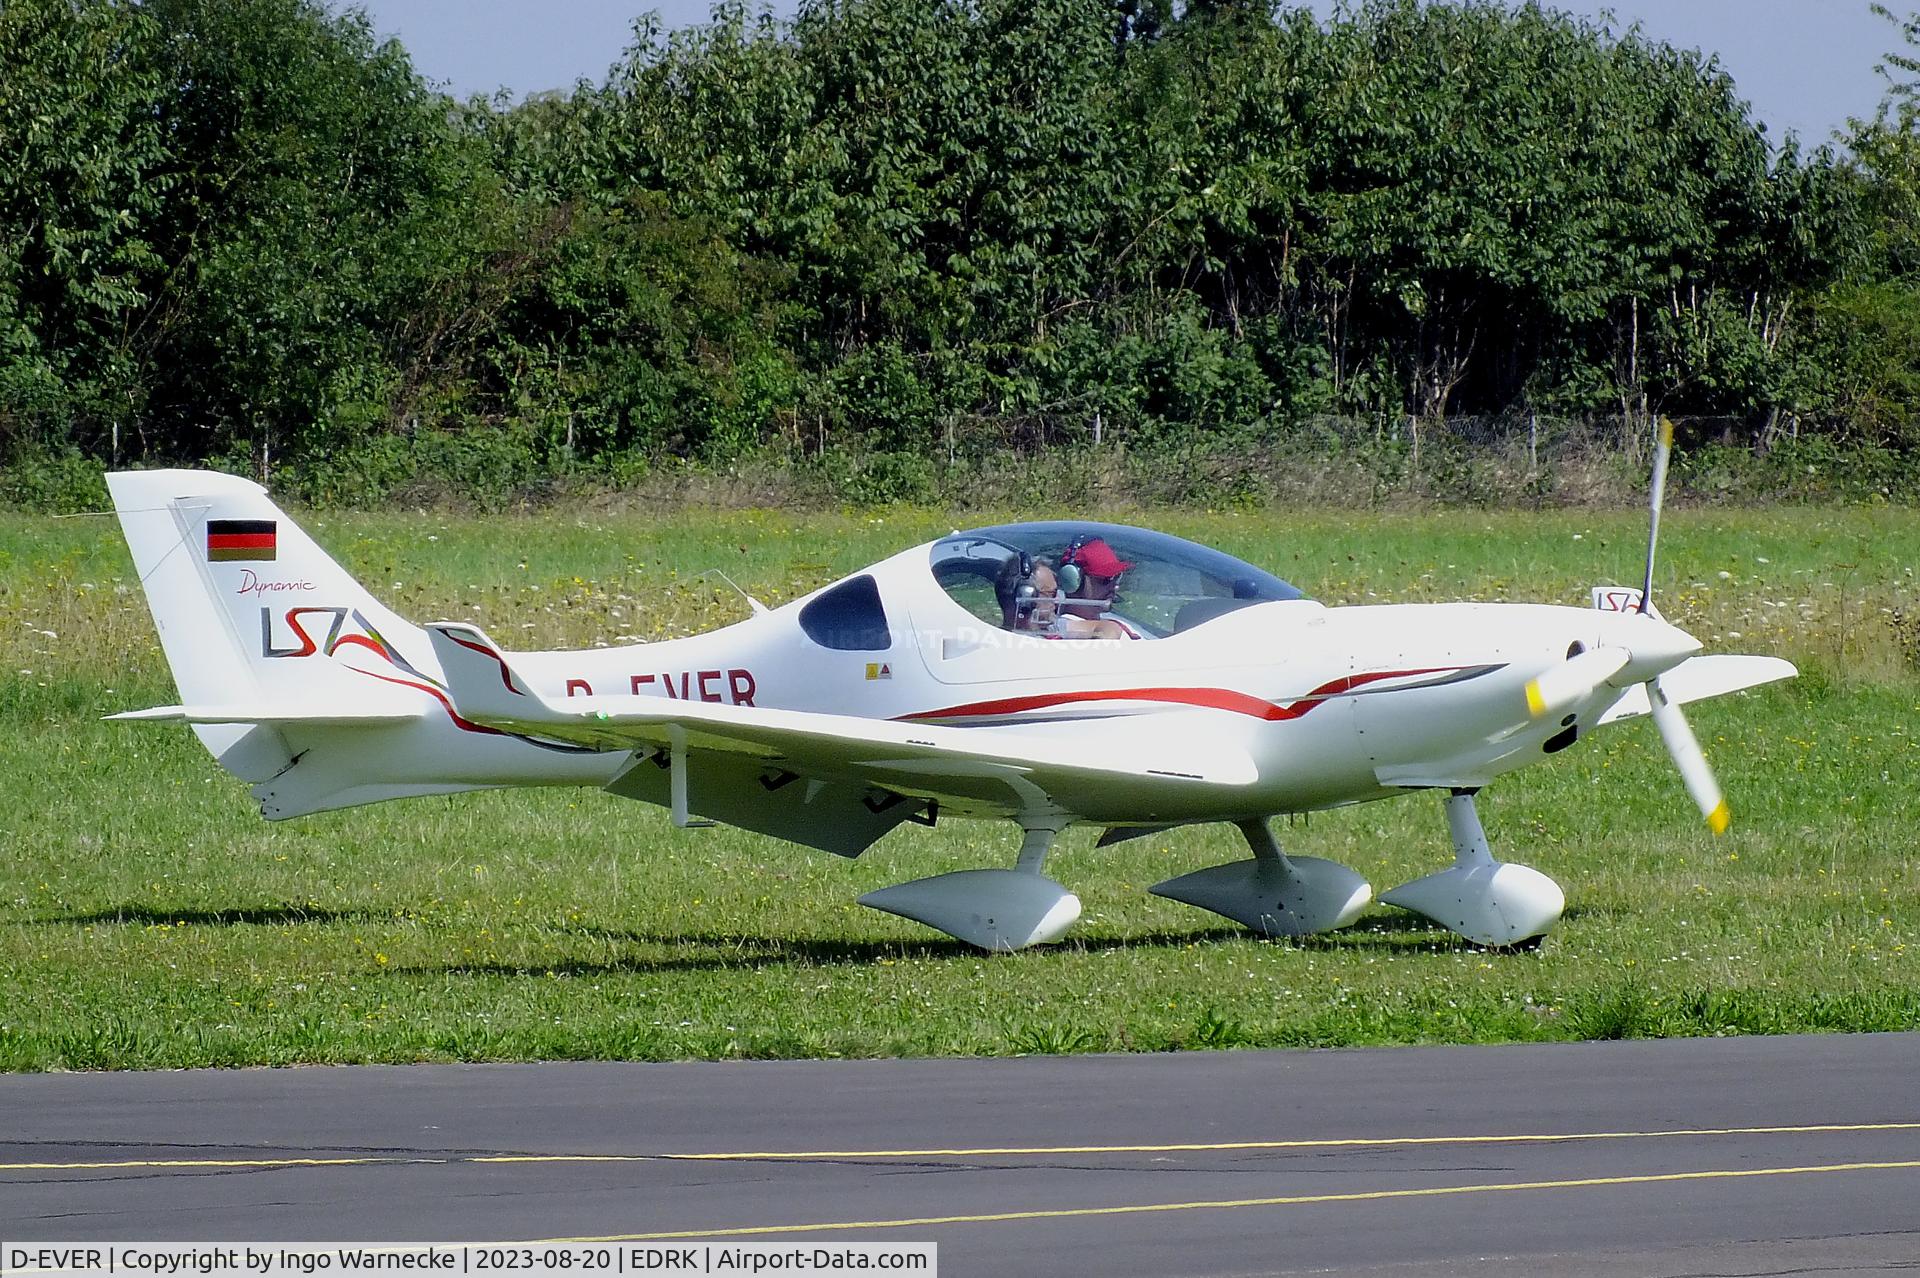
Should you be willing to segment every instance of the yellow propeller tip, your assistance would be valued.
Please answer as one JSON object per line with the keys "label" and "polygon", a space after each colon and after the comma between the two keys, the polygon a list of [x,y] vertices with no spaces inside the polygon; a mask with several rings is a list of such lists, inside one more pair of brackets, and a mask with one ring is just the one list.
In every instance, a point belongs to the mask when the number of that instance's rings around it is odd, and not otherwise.
{"label": "yellow propeller tip", "polygon": [[1707,822],[1713,834],[1717,836],[1725,833],[1730,824],[1730,811],[1727,803],[1723,799],[1707,816]]}
{"label": "yellow propeller tip", "polygon": [[1529,711],[1531,716],[1537,718],[1546,712],[1546,703],[1542,694],[1537,680],[1527,682],[1525,693]]}
{"label": "yellow propeller tip", "polygon": [[1673,442],[1674,432],[1674,426],[1670,419],[1663,416],[1659,420],[1658,425],[1660,445],[1671,448]]}

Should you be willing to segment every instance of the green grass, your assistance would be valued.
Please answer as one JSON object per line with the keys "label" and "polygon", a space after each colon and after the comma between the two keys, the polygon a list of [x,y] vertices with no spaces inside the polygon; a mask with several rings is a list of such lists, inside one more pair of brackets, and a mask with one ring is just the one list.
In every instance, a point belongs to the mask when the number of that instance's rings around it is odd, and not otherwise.
{"label": "green grass", "polygon": [[[1568,916],[1537,952],[1484,953],[1399,911],[1374,906],[1354,929],[1299,942],[1259,942],[1211,916],[1145,894],[1151,882],[1246,854],[1231,830],[1197,828],[1095,851],[1087,830],[1067,835],[1048,870],[1082,896],[1086,914],[1063,945],[991,958],[852,903],[862,891],[950,869],[1011,864],[1015,831],[986,823],[902,829],[855,863],[727,829],[675,832],[659,811],[588,790],[481,794],[391,804],[269,826],[181,727],[99,723],[100,714],[174,699],[141,597],[110,519],[0,520],[0,1069],[110,1068],[358,1061],[989,1054],[1911,1028],[1920,1025],[1920,884],[1909,822],[1920,706],[1912,568],[1920,559],[1920,517],[1909,511],[1671,511],[1658,576],[1665,611],[1718,649],[1780,653],[1807,671],[1794,683],[1694,707],[1691,718],[1734,803],[1734,831],[1708,837],[1648,725],[1623,725],[1490,789],[1480,806],[1498,854],[1545,870],[1567,889]],[[936,514],[805,516],[750,512],[655,519],[614,514],[473,520],[437,515],[315,516],[307,526],[374,589],[408,615],[474,617],[515,647],[678,635],[745,614],[732,589],[698,572],[717,567],[772,604],[952,524]],[[1583,602],[1587,583],[1638,578],[1645,518],[1629,513],[1302,514],[1139,517],[1270,566],[1326,602],[1470,598]],[[1355,866],[1380,890],[1443,865],[1449,854],[1440,803],[1417,796],[1281,824],[1284,845]]]}

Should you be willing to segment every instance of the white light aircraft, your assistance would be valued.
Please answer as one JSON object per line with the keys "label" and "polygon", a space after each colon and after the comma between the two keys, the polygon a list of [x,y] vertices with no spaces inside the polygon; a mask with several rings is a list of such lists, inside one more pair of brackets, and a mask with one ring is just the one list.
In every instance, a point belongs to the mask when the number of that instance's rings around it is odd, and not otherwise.
{"label": "white light aircraft", "polygon": [[1473,805],[1476,790],[1609,724],[1650,713],[1699,808],[1718,834],[1728,810],[1679,705],[1793,676],[1789,662],[1762,656],[1711,656],[1651,607],[1652,564],[1670,429],[1657,449],[1646,586],[1594,589],[1594,608],[1476,603],[1325,607],[1274,576],[1225,554],[1154,531],[1085,522],[1022,523],[960,532],[900,553],[793,602],[708,634],[645,645],[510,653],[468,623],[410,624],[381,605],[247,479],[176,469],[109,475],[109,485],[183,703],[114,717],[188,723],[224,769],[251,784],[264,816],[275,820],[376,801],[504,786],[587,785],[668,807],[677,826],[717,821],[853,858],[901,822],[984,816],[1014,821],[1024,833],[1015,867],[958,871],[888,887],[860,899],[991,951],[1056,940],[1080,914],[1078,898],[1042,872],[1051,843],[1076,822],[1105,826],[1102,844],[1181,825],[1230,821],[1245,834],[1252,857],[1173,878],[1150,889],[1275,936],[1314,933],[1352,923],[1373,897],[1361,875],[1332,861],[1282,852],[1269,819],[1426,790],[1441,795],[1453,840],[1454,864],[1380,895],[1481,945],[1510,946],[1544,935],[1563,911],[1563,891],[1540,871],[1494,858]]}

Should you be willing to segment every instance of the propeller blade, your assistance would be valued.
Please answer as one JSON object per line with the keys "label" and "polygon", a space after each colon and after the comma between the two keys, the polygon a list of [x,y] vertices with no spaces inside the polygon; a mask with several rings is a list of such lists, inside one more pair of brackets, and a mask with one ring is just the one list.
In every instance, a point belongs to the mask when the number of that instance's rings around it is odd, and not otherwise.
{"label": "propeller blade", "polygon": [[[1656,677],[1645,684],[1652,717],[1689,792],[1715,836],[1723,834],[1730,824],[1730,810],[1700,746],[1680,708],[1666,697]],[[1674,432],[1673,423],[1664,416],[1658,418],[1650,493],[1650,519],[1646,569],[1639,604],[1639,612],[1653,616],[1652,591],[1659,527]]]}
{"label": "propeller blade", "polygon": [[1527,684],[1526,694],[1530,715],[1536,719],[1555,713],[1584,699],[1632,660],[1632,653],[1620,647],[1600,647],[1582,653],[1547,671]]}
{"label": "propeller blade", "polygon": [[1652,717],[1680,773],[1688,791],[1715,835],[1724,833],[1730,822],[1729,808],[1701,748],[1679,706],[1669,700],[1656,679],[1646,683]]}
{"label": "propeller blade", "polygon": [[1672,447],[1674,428],[1670,420],[1664,416],[1658,418],[1650,500],[1650,525],[1646,567],[1639,608],[1642,613],[1650,613],[1655,557],[1668,465]]}

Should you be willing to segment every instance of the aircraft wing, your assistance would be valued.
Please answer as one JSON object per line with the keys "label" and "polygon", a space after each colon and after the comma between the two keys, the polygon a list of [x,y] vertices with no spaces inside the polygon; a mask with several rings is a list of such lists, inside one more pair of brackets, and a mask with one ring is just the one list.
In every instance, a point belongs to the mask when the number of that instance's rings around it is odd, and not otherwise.
{"label": "aircraft wing", "polygon": [[[1029,728],[960,728],[833,714],[648,697],[617,696],[544,697],[514,671],[509,659],[479,629],[458,622],[427,626],[457,714],[471,721],[514,733],[601,749],[636,751],[666,768],[670,751],[716,752],[744,765],[770,794],[795,780],[848,783],[941,802],[961,811],[1012,813],[1025,809],[1057,808],[1076,813],[1091,800],[1103,808],[1122,803],[1147,813],[1161,800],[1190,803],[1201,793],[1219,794],[1254,782],[1258,771],[1245,749],[1167,738],[1162,726],[1155,740],[1065,738]],[[653,799],[616,781],[610,789]]]}
{"label": "aircraft wing", "polygon": [[408,722],[426,717],[426,706],[396,707],[384,701],[371,699],[359,706],[336,701],[325,703],[300,703],[273,701],[224,706],[178,705],[156,707],[104,716],[108,720],[182,722],[194,725],[285,724],[311,724],[345,726],[364,726]]}
{"label": "aircraft wing", "polygon": [[[1797,668],[1784,659],[1763,656],[1718,654],[1692,657],[1661,676],[1659,682],[1668,699],[1678,705],[1724,695],[1796,676]],[[1635,684],[1600,717],[1599,725],[1651,714],[1646,686]]]}

